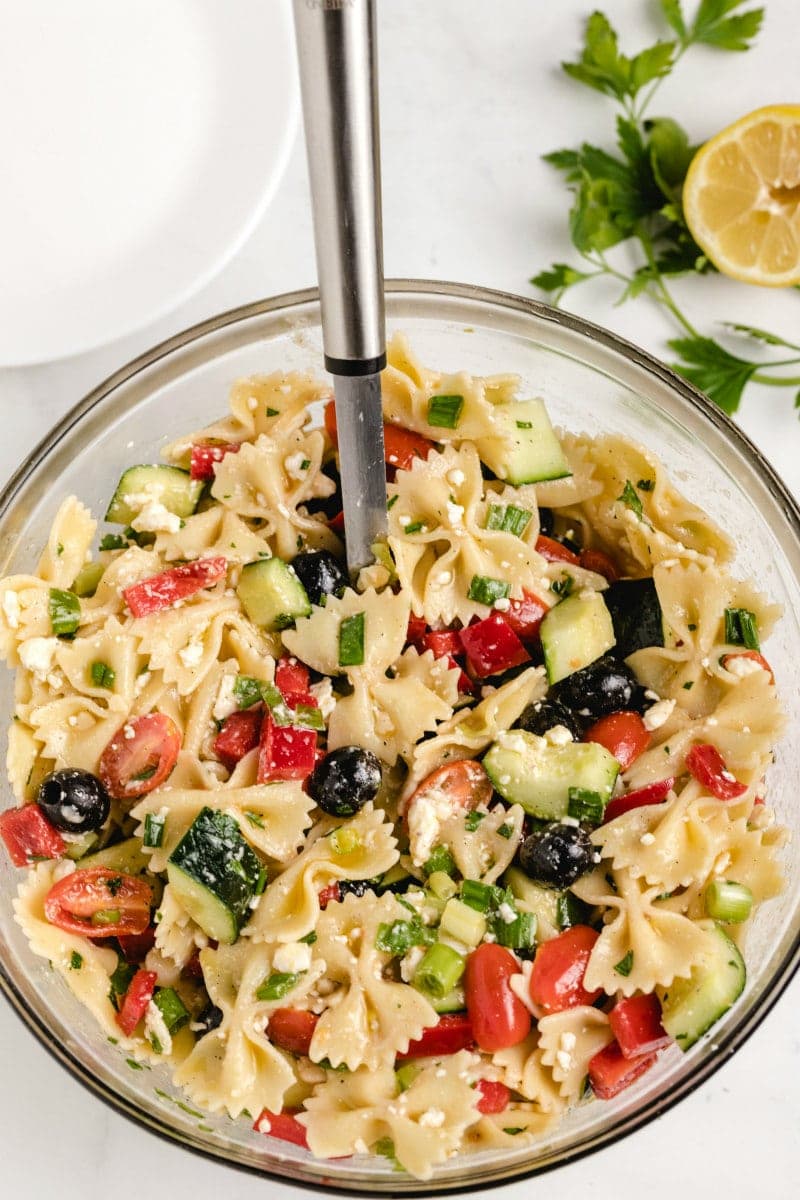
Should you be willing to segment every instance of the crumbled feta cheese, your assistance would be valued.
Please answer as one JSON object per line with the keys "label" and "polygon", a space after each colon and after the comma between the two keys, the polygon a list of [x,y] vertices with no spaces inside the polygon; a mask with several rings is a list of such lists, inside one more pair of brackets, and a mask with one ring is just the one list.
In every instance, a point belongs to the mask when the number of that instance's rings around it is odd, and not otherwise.
{"label": "crumbled feta cheese", "polygon": [[445,1112],[441,1109],[432,1107],[423,1112],[418,1120],[421,1127],[438,1128],[442,1126],[445,1120]]}
{"label": "crumbled feta cheese", "polygon": [[651,732],[659,728],[664,725],[671,715],[676,703],[674,699],[663,699],[654,704],[644,715],[643,722],[646,729]]}
{"label": "crumbled feta cheese", "polygon": [[453,574],[449,571],[443,571],[434,577],[434,582],[441,586],[446,586],[453,582]]}
{"label": "crumbled feta cheese", "polygon": [[304,477],[308,468],[302,465],[308,461],[302,450],[287,456],[284,460],[284,467],[288,476],[301,481]]}
{"label": "crumbled feta cheese", "polygon": [[654,834],[648,831],[643,834],[640,838],[640,844],[644,846],[649,846],[655,843],[656,838],[655,838]]}
{"label": "crumbled feta cheese", "polygon": [[544,737],[546,742],[553,746],[563,746],[572,742],[573,738],[569,729],[563,725],[555,725],[545,732]]}
{"label": "crumbled feta cheese", "polygon": [[197,667],[202,659],[204,651],[204,646],[201,640],[192,639],[187,645],[178,652],[178,656],[183,664],[188,669],[193,669]]}
{"label": "crumbled feta cheese", "polygon": [[123,735],[126,740],[133,740],[136,735],[136,731],[132,724],[128,723],[123,726]]}
{"label": "crumbled feta cheese", "polygon": [[19,655],[21,663],[25,669],[32,672],[40,681],[44,682],[51,668],[53,656],[59,645],[58,639],[54,637],[32,637],[21,643],[19,647]]}
{"label": "crumbled feta cheese", "polygon": [[424,946],[415,946],[410,949],[400,961],[400,974],[403,981],[407,983],[411,982],[418,966],[426,951]]}
{"label": "crumbled feta cheese", "polygon": [[404,528],[411,523],[411,516],[404,514],[398,515],[398,522],[400,526]]}
{"label": "crumbled feta cheese", "polygon": [[447,473],[447,478],[450,483],[455,486],[459,486],[465,482],[465,475],[463,471],[457,467]]}
{"label": "crumbled feta cheese", "polygon": [[73,727],[77,726],[78,720],[77,716],[74,714],[68,717],[68,724]]}
{"label": "crumbled feta cheese", "polygon": [[318,706],[322,714],[323,718],[328,719],[332,714],[336,705],[336,699],[333,692],[331,679],[326,677],[317,683],[311,685],[309,689],[310,693],[315,697]]}
{"label": "crumbled feta cheese", "polygon": [[517,915],[513,907],[506,902],[502,902],[499,906],[497,911],[500,918],[505,924],[512,924],[516,919]]}
{"label": "crumbled feta cheese", "polygon": [[493,608],[502,612],[510,611],[511,601],[509,597],[498,597],[494,602]]}
{"label": "crumbled feta cheese", "polygon": [[571,1051],[575,1046],[577,1042],[577,1038],[575,1033],[568,1031],[566,1031],[561,1034],[559,1043],[561,1048],[566,1051]]}
{"label": "crumbled feta cheese", "polygon": [[134,687],[135,693],[138,697],[149,682],[151,675],[150,671],[145,671],[137,676]]}
{"label": "crumbled feta cheese", "polygon": [[649,700],[656,702],[660,700],[660,696],[656,692],[651,689],[646,689],[644,693],[644,697]]}
{"label": "crumbled feta cheese", "polygon": [[448,501],[446,505],[447,518],[452,526],[457,526],[463,524],[464,506]]}
{"label": "crumbled feta cheese", "polygon": [[238,706],[234,693],[235,675],[228,673],[222,677],[212,713],[214,721],[222,721],[234,712]]}
{"label": "crumbled feta cheese", "polygon": [[737,677],[742,678],[764,669],[762,664],[741,654],[729,655],[725,664],[725,670],[729,673]]}
{"label": "crumbled feta cheese", "polygon": [[555,1055],[557,1064],[561,1070],[565,1072],[570,1069],[572,1062],[572,1057],[566,1050],[558,1050]]}
{"label": "crumbled feta cheese", "polygon": [[141,509],[131,522],[132,527],[139,532],[159,532],[176,533],[180,530],[182,523],[181,518],[168,510],[160,501],[150,499]]}
{"label": "crumbled feta cheese", "polygon": [[437,841],[441,824],[453,815],[452,802],[448,794],[440,789],[433,789],[418,797],[410,807],[407,816],[410,850],[412,860],[415,866],[422,866],[428,859]]}
{"label": "crumbled feta cheese", "polygon": [[276,949],[273,959],[273,967],[275,971],[296,974],[306,971],[310,968],[312,955],[311,948],[308,944],[296,942],[281,945]]}
{"label": "crumbled feta cheese", "polygon": [[255,396],[250,396],[247,400],[247,406],[250,412],[255,412],[258,407],[258,398]]}
{"label": "crumbled feta cheese", "polygon": [[565,815],[560,818],[560,823],[565,826],[568,826],[577,828],[580,824],[579,819],[568,815]]}
{"label": "crumbled feta cheese", "polygon": [[8,589],[3,594],[2,608],[9,628],[13,629],[17,629],[19,625],[20,609],[19,597],[15,591]]}
{"label": "crumbled feta cheese", "polygon": [[262,1115],[256,1123],[256,1128],[259,1133],[265,1134],[269,1134],[271,1130],[271,1123],[268,1115]]}
{"label": "crumbled feta cheese", "polygon": [[160,1046],[160,1052],[165,1056],[170,1054],[172,1050],[172,1038],[164,1020],[163,1015],[157,1005],[151,1000],[148,1005],[145,1014],[144,1030],[146,1038],[153,1043],[154,1037]]}

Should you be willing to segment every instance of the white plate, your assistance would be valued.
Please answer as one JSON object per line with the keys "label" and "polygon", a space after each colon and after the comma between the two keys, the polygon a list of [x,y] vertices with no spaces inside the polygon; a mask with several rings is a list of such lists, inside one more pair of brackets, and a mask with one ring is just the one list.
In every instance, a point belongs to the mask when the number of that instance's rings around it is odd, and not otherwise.
{"label": "white plate", "polygon": [[30,364],[78,353],[128,333],[160,317],[208,281],[236,251],[261,217],[284,171],[296,132],[298,107],[294,49],[288,5],[282,0],[37,0],[0,0],[0,150],[3,182],[0,191],[0,365]]}

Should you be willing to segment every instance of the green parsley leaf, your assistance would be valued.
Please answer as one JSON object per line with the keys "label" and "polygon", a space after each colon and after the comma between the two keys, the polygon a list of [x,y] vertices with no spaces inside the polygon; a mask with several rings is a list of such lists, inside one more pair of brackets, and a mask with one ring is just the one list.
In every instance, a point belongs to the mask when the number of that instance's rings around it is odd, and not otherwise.
{"label": "green parsley leaf", "polygon": [[760,30],[764,14],[764,8],[752,9],[733,16],[728,16],[733,10],[740,7],[744,0],[701,0],[690,35],[691,42],[714,46],[730,51],[746,51]]}
{"label": "green parsley leaf", "polygon": [[738,357],[731,354],[711,338],[698,336],[671,339],[668,344],[680,357],[682,361],[673,364],[675,369],[702,391],[729,415],[737,412],[745,385],[759,368],[759,364]]}
{"label": "green parsley leaf", "polygon": [[639,519],[643,520],[643,507],[641,499],[637,494],[630,480],[626,480],[625,486],[621,495],[616,498],[623,503],[636,514]]}

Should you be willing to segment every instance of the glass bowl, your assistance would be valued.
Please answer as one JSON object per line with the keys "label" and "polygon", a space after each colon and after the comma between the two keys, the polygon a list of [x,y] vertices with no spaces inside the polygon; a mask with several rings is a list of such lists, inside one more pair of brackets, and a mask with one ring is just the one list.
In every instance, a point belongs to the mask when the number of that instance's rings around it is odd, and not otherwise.
{"label": "glass bowl", "polygon": [[[681,488],[737,539],[736,573],[753,578],[785,611],[768,649],[792,730],[800,728],[800,695],[791,675],[800,655],[800,512],[774,472],[730,420],[666,367],[607,331],[534,301],[462,285],[399,280],[386,285],[388,330],[405,330],[422,361],[447,371],[518,372],[525,393],[544,396],[555,423],[576,431],[620,433],[655,450]],[[745,994],[709,1036],[684,1056],[676,1049],[663,1055],[655,1068],[613,1101],[583,1104],[537,1146],[452,1159],[424,1184],[395,1172],[383,1159],[358,1157],[332,1162],[316,1161],[301,1149],[251,1132],[249,1121],[203,1116],[181,1107],[166,1071],[132,1071],[43,959],[33,956],[12,917],[11,900],[19,877],[4,855],[0,868],[0,988],[30,1029],[75,1077],[121,1113],[178,1144],[232,1165],[294,1181],[346,1191],[399,1195],[485,1187],[571,1161],[635,1130],[692,1091],[718,1068],[758,1025],[788,983],[800,958],[800,855],[786,854],[787,890],[760,910],[748,942],[748,981]],[[75,407],[20,467],[0,498],[0,575],[28,571],[38,558],[60,500],[72,491],[100,514],[121,471],[133,462],[157,460],[161,445],[223,413],[229,384],[243,374],[302,367],[324,374],[317,292],[304,291],[249,305],[207,321],[167,341],[116,373]],[[800,768],[800,739],[784,738],[769,777],[770,802],[785,823],[791,823]],[[0,675],[0,722],[9,722],[13,703],[12,672]]]}

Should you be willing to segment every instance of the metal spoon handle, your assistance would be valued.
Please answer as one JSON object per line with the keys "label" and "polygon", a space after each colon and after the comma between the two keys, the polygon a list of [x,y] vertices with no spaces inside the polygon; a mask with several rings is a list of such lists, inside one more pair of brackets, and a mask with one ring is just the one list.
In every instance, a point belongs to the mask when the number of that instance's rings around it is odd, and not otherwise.
{"label": "metal spoon handle", "polygon": [[321,303],[323,339],[326,367],[334,376],[348,563],[352,571],[372,560],[371,544],[386,531],[385,473],[379,373],[385,364],[385,343],[375,23],[375,0],[352,0],[331,4],[323,0],[295,0],[294,8]]}

